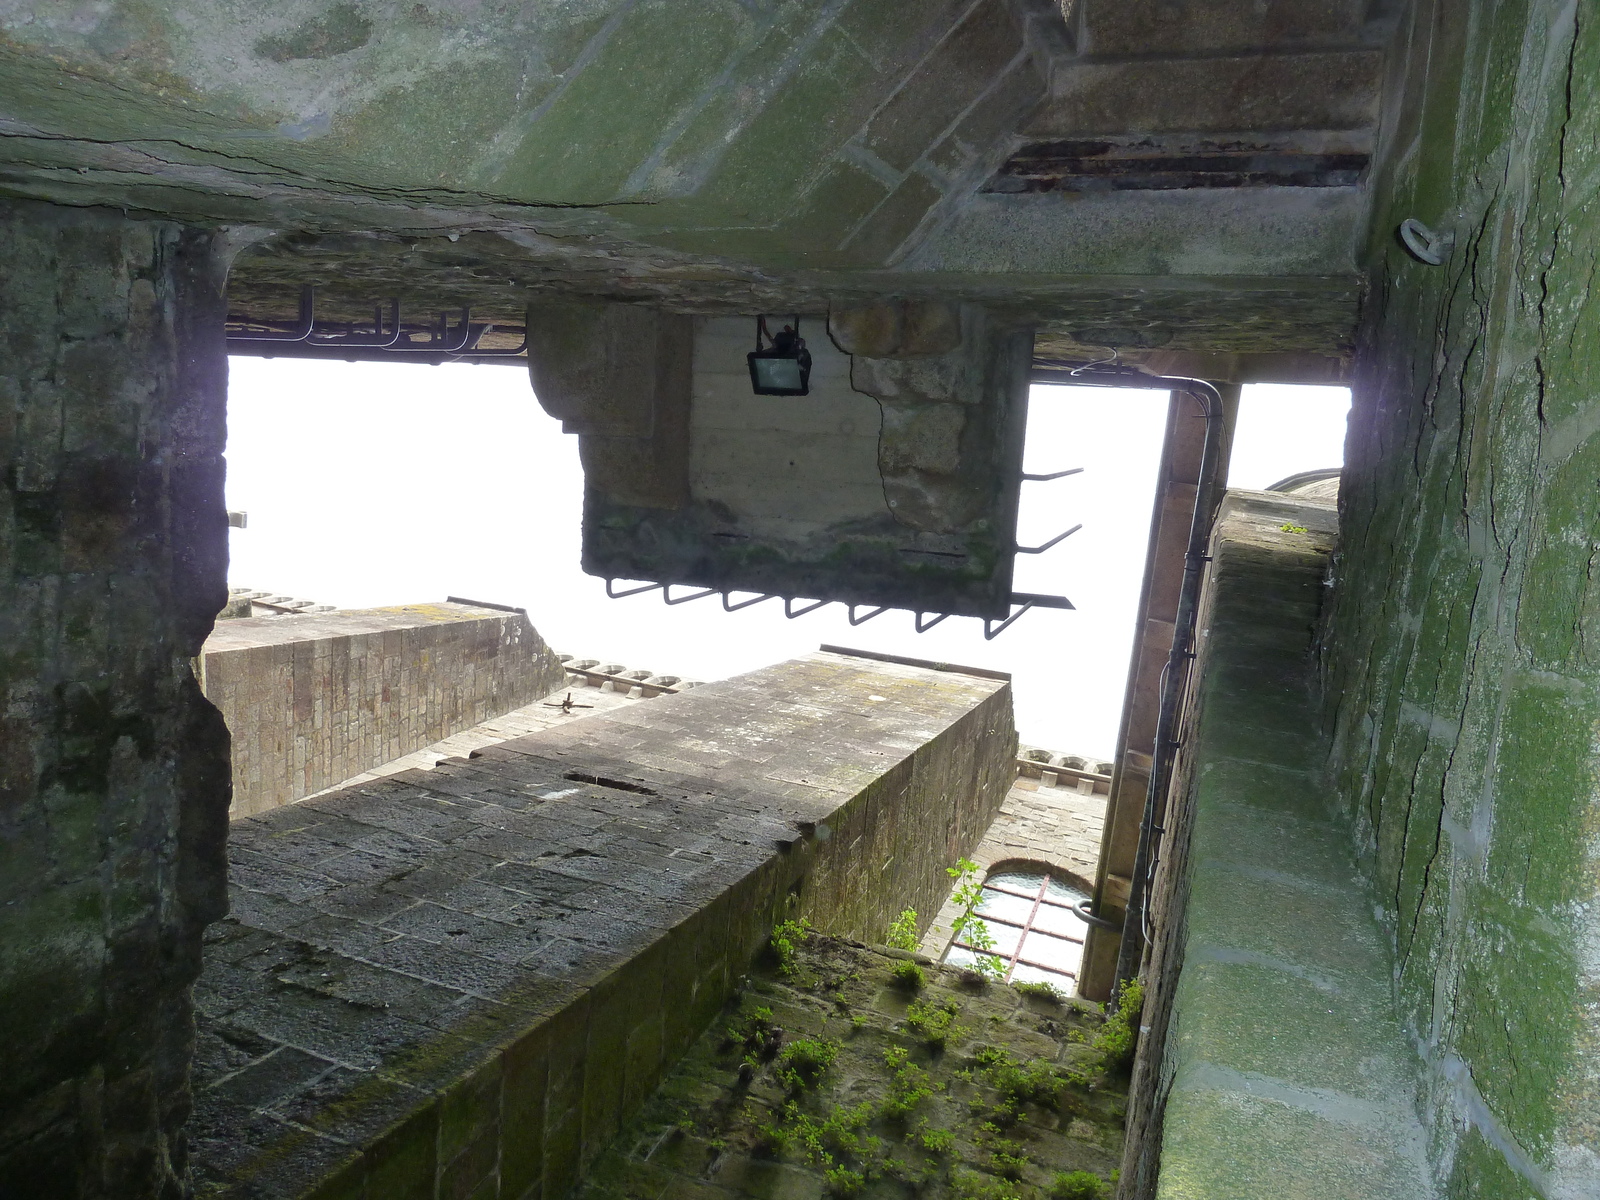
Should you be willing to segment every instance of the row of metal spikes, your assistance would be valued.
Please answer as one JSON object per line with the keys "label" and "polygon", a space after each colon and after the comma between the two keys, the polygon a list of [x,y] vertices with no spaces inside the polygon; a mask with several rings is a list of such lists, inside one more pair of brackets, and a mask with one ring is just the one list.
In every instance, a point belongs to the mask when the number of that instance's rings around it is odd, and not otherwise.
{"label": "row of metal spikes", "polygon": [[[374,310],[373,331],[370,336],[356,334],[353,330],[342,334],[316,336],[316,287],[308,285],[302,288],[298,320],[291,329],[265,332],[228,331],[228,342],[255,345],[261,343],[296,344],[337,349],[364,349],[396,354],[430,354],[470,356],[474,358],[522,356],[527,348],[527,334],[524,328],[522,343],[513,349],[481,349],[476,345],[493,326],[488,324],[472,325],[470,307],[460,309],[460,324],[452,330],[448,313],[441,313],[437,327],[430,327],[430,341],[423,343],[412,342],[400,320],[400,303],[398,299],[389,300],[387,321],[382,304]],[[230,318],[235,324],[266,324],[242,318]]]}
{"label": "row of metal spikes", "polygon": [[[733,601],[729,590],[708,588],[676,597],[671,596],[671,583],[649,583],[617,591],[615,578],[606,578],[606,591],[609,598],[619,599],[642,594],[659,589],[666,604],[677,605],[720,594],[724,610],[731,613],[771,599],[782,599],[785,617],[792,619],[808,614],[836,601],[781,597],[774,594],[759,594],[748,599]],[[1021,607],[1002,620],[984,618],[985,640],[992,640],[1032,608],[1074,609],[1067,597],[1013,592],[1010,603]],[[849,625],[858,626],[889,610],[891,606],[867,606],[838,601],[847,606]],[[921,611],[913,611],[916,630],[919,634],[931,629],[953,614],[947,613],[928,614]],[[858,615],[858,609],[867,609]]]}

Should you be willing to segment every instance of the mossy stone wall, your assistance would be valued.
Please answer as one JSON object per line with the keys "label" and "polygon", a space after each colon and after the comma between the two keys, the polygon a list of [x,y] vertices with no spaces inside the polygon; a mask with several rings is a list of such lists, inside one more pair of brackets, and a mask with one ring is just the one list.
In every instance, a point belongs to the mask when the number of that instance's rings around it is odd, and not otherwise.
{"label": "mossy stone wall", "polygon": [[0,1063],[0,1194],[33,1197],[115,1196],[129,1200],[180,1195],[187,1171],[184,1135],[193,1031],[188,987],[198,970],[202,927],[225,912],[223,844],[229,799],[228,733],[189,669],[226,598],[227,527],[222,485],[226,370],[222,332],[222,264],[210,236],[166,222],[134,221],[119,213],[0,202],[0,340],[6,364],[0,397],[0,1009],[6,1048]]}
{"label": "mossy stone wall", "polygon": [[[1394,941],[1398,1003],[1426,1066],[1424,1106],[1435,1167],[1450,1197],[1600,1196],[1600,803],[1596,797],[1596,733],[1600,726],[1600,402],[1600,299],[1592,286],[1600,249],[1600,103],[1600,24],[1591,5],[1540,0],[1493,4],[1421,0],[1407,17],[1396,46],[1370,256],[1371,279],[1342,498],[1342,539],[1325,667],[1335,739],[1333,766],[1378,907]],[[1439,267],[1413,260],[1393,237],[1406,217],[1454,234],[1454,248]]]}
{"label": "mossy stone wall", "polygon": [[790,938],[783,962],[770,955],[756,965],[718,1022],[705,1032],[588,1172],[577,1200],[652,1200],[664,1196],[717,1200],[900,1200],[916,1195],[931,1200],[1086,1200],[1109,1196],[1121,1147],[1127,1088],[1126,1064],[1108,1048],[1098,1004],[995,984],[917,956],[814,935]]}

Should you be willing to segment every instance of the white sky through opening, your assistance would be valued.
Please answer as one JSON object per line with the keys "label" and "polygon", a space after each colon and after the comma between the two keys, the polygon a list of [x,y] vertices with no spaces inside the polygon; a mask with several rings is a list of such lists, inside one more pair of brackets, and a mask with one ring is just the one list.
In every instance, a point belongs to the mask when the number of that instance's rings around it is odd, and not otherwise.
{"label": "white sky through opening", "polygon": [[[231,531],[230,583],[352,608],[464,597],[522,607],[556,650],[709,680],[777,662],[828,643],[1011,671],[1021,739],[1064,752],[1111,756],[1131,643],[1167,399],[1166,393],[1036,386],[1031,397],[1025,470],[1041,473],[1082,465],[1084,473],[1048,483],[1024,483],[1018,541],[1037,545],[1081,520],[1085,528],[1042,556],[1018,556],[1016,590],[1068,595],[1076,611],[1033,610],[990,643],[979,620],[953,617],[919,636],[908,613],[892,611],[852,628],[839,604],[787,621],[777,600],[726,614],[716,597],[668,608],[657,593],[614,601],[579,566],[582,481],[576,442],[537,406],[524,371],[514,367],[331,362],[237,357],[231,360],[227,501],[250,515],[248,529]],[[1348,393],[1340,389],[1247,389],[1229,477],[1235,486],[1261,487],[1300,469],[1339,465]]]}

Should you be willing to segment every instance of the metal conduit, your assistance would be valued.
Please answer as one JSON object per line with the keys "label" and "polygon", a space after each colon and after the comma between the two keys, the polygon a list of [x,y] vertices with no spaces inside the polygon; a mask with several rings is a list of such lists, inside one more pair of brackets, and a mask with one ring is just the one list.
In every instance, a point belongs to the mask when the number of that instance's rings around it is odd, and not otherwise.
{"label": "metal conduit", "polygon": [[1032,371],[1031,382],[1072,386],[1104,386],[1161,389],[1187,394],[1200,405],[1206,422],[1195,505],[1185,558],[1185,570],[1176,613],[1173,642],[1163,674],[1150,774],[1120,944],[1113,993],[1113,1004],[1123,982],[1137,975],[1144,950],[1146,906],[1150,882],[1159,859],[1161,828],[1156,819],[1170,786],[1177,747],[1174,736],[1181,700],[1187,685],[1189,664],[1193,659],[1199,596],[1212,526],[1213,502],[1219,472],[1223,409],[1222,398],[1213,384],[1197,379],[1146,375],[1128,370],[1109,370],[1048,364]]}

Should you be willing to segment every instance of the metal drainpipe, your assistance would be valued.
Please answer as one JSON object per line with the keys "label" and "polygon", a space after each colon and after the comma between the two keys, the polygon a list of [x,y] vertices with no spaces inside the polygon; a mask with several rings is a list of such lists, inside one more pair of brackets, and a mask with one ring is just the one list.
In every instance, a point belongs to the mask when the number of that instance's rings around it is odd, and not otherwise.
{"label": "metal drainpipe", "polygon": [[1064,368],[1033,370],[1032,382],[1069,385],[1161,388],[1189,395],[1201,405],[1206,423],[1195,506],[1185,560],[1185,571],[1174,624],[1173,642],[1163,680],[1150,775],[1113,986],[1113,1004],[1123,982],[1137,975],[1143,954],[1145,901],[1163,830],[1155,819],[1169,787],[1175,756],[1174,730],[1192,659],[1198,603],[1212,523],[1212,499],[1217,483],[1223,413],[1222,397],[1211,383],[1196,379],[1145,375],[1131,371],[1112,371]]}

